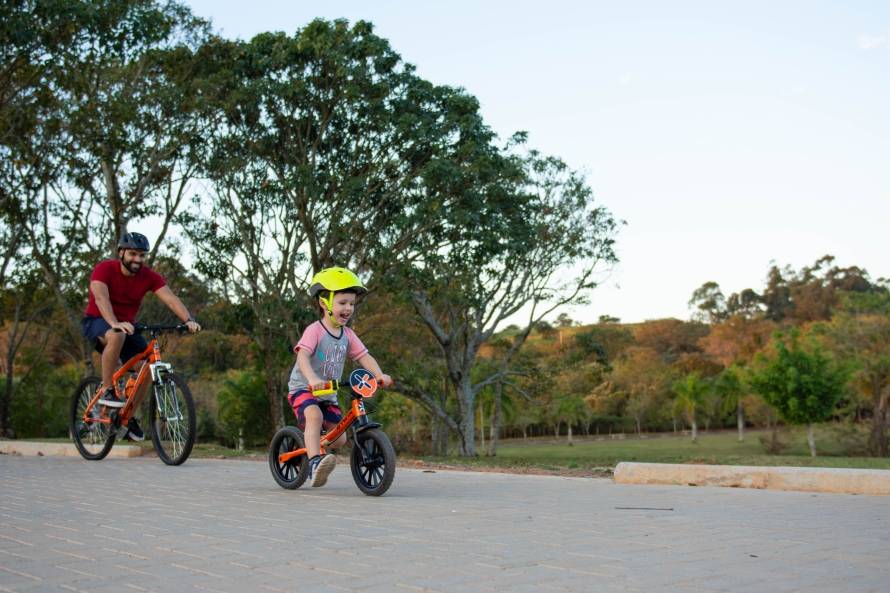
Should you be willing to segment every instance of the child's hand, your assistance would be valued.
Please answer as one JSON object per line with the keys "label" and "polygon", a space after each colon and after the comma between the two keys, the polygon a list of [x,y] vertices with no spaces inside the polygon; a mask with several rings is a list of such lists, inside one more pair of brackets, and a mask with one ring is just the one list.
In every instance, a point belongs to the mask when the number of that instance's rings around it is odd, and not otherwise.
{"label": "child's hand", "polygon": [[317,380],[314,382],[310,383],[310,389],[313,391],[319,391],[324,389],[327,387],[328,381]]}
{"label": "child's hand", "polygon": [[391,386],[394,382],[392,378],[388,374],[382,373],[384,374],[379,375],[376,379],[378,386],[383,387],[387,387]]}

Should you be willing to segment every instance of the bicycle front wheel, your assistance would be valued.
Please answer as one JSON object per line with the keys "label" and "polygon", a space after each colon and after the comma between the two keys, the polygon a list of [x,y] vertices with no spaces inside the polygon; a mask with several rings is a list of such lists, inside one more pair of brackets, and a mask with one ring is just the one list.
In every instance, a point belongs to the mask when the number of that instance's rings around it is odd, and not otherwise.
{"label": "bicycle front wheel", "polygon": [[99,422],[100,410],[98,405],[90,407],[90,403],[101,383],[100,379],[96,377],[88,377],[81,382],[72,396],[70,407],[69,422],[69,433],[77,449],[83,458],[89,460],[100,460],[106,457],[114,444],[116,433],[109,423]]}
{"label": "bicycle front wheel", "polygon": [[395,472],[395,454],[393,446],[385,433],[375,428],[370,428],[358,433],[353,444],[350,461],[353,478],[358,488],[368,496],[380,496],[388,490],[394,478]]}
{"label": "bicycle front wheel", "polygon": [[184,380],[172,373],[163,373],[159,384],[152,385],[154,389],[149,416],[149,429],[154,447],[161,460],[168,465],[179,465],[186,461],[192,450],[196,436],[196,420],[194,403],[189,389]]}

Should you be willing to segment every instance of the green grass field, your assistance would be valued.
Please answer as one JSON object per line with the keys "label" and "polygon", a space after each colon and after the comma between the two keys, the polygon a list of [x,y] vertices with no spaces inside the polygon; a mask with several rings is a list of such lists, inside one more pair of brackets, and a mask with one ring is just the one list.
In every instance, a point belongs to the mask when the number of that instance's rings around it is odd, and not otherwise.
{"label": "green grass field", "polygon": [[747,431],[744,442],[738,443],[736,431],[701,434],[696,444],[688,436],[656,435],[641,439],[630,436],[624,439],[574,439],[574,445],[568,445],[565,440],[506,440],[501,442],[496,457],[482,456],[472,459],[424,457],[425,461],[480,467],[502,467],[507,469],[534,468],[552,471],[575,470],[604,473],[612,469],[621,461],[769,466],[800,466],[890,469],[890,458],[856,457],[842,455],[842,447],[834,431],[830,427],[817,430],[816,436],[819,455],[815,458],[810,457],[803,429],[785,429],[779,434],[788,447],[781,455],[768,454],[760,441],[760,437],[769,438],[767,431]]}

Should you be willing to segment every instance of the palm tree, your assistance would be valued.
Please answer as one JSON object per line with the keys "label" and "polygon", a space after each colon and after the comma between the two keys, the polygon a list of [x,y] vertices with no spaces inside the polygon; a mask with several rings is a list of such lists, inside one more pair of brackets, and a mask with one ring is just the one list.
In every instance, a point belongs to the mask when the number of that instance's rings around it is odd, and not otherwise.
{"label": "palm tree", "polygon": [[721,399],[723,408],[726,413],[734,408],[737,416],[738,442],[744,442],[744,425],[745,423],[743,402],[744,388],[737,365],[733,365],[725,369],[717,376],[714,386],[715,390]]}
{"label": "palm tree", "polygon": [[676,395],[675,404],[675,410],[679,409],[685,414],[691,425],[692,431],[692,441],[697,443],[697,429],[696,410],[700,407],[709,388],[708,384],[697,372],[693,372],[674,382],[672,387],[673,391]]}

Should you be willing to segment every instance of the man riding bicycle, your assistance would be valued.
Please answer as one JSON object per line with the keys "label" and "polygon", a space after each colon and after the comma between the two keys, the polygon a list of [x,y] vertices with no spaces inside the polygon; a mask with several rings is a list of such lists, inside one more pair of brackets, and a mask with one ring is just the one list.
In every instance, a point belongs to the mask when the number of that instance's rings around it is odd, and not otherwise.
{"label": "man riding bicycle", "polygon": [[[199,332],[201,328],[178,297],[167,287],[164,277],[143,264],[150,243],[144,235],[133,232],[124,234],[118,244],[117,259],[105,260],[96,265],[90,277],[89,298],[83,321],[83,334],[101,353],[102,379],[104,390],[98,402],[109,407],[122,408],[125,402],[114,392],[113,375],[120,362],[124,363],[146,349],[147,343],[144,337],[134,333],[134,321],[146,293],[151,291],[185,324],[191,333]],[[127,437],[133,440],[144,440],[144,435],[134,416],[129,422]]]}

